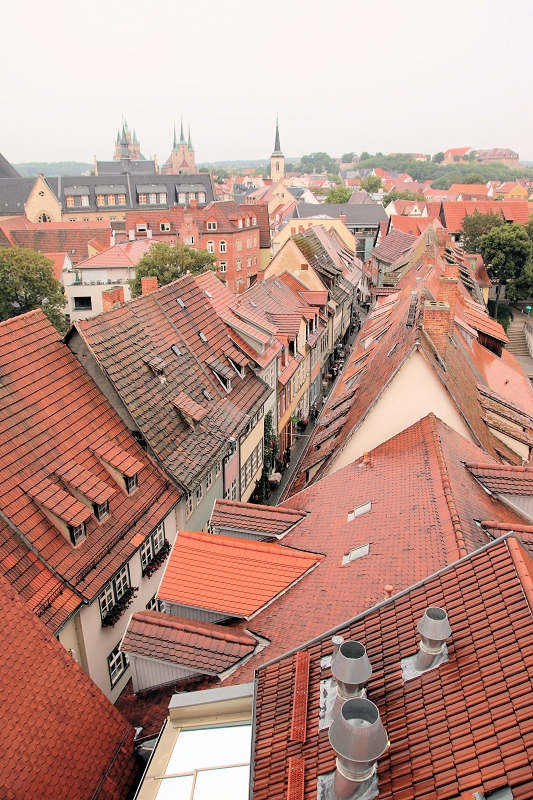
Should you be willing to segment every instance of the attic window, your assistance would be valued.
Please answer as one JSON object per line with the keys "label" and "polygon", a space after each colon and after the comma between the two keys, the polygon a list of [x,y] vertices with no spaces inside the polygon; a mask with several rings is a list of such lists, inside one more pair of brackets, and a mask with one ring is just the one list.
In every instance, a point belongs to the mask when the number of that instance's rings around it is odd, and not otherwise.
{"label": "attic window", "polygon": [[207,400],[212,400],[212,398],[208,391],[204,389],[202,392],[202,393]]}
{"label": "attic window", "polygon": [[199,336],[203,342],[207,343],[209,341],[203,332],[199,332]]}
{"label": "attic window", "polygon": [[131,476],[124,476],[126,490],[128,494],[132,494],[136,489],[138,485],[137,472]]}
{"label": "attic window", "polygon": [[108,500],[105,500],[102,504],[94,503],[93,505],[94,513],[98,521],[100,522],[109,515],[109,505]]}
{"label": "attic window", "polygon": [[369,551],[369,544],[367,544],[353,548],[347,555],[343,555],[342,564],[344,565],[349,563],[357,559],[368,555]]}
{"label": "attic window", "polygon": [[180,305],[181,308],[185,309],[185,307],[186,307],[184,302],[179,296],[176,300],[177,304]]}
{"label": "attic window", "polygon": [[158,357],[147,357],[143,359],[145,364],[147,364],[154,374],[159,375],[163,375],[167,364],[162,358]]}
{"label": "attic window", "polygon": [[370,511],[372,506],[372,502],[368,502],[354,509],[354,510],[349,512],[347,519],[348,522],[352,521],[356,518]]}
{"label": "attic window", "polygon": [[172,345],[171,348],[172,352],[174,352],[177,357],[178,355],[178,357],[182,356],[182,352],[177,345]]}
{"label": "attic window", "polygon": [[75,526],[68,526],[69,533],[72,544],[76,546],[84,540],[86,536],[85,522],[83,522],[79,525]]}
{"label": "attic window", "polygon": [[234,369],[241,379],[245,379],[245,371],[244,367],[240,365],[235,362],[228,356],[228,359],[230,363]]}

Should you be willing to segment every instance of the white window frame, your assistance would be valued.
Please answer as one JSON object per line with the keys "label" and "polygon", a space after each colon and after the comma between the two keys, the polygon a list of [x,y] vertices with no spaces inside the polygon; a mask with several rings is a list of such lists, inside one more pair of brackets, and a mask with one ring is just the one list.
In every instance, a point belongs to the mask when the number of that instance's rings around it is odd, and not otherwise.
{"label": "white window frame", "polygon": [[198,202],[201,203],[205,203],[206,201],[206,196],[205,192],[199,192],[198,195]]}
{"label": "white window frame", "polygon": [[199,486],[197,488],[195,493],[196,499],[196,508],[200,505],[204,498],[204,491],[203,482],[201,482]]}
{"label": "white window frame", "polygon": [[167,202],[167,193],[160,193],[159,198],[159,203],[162,204],[166,204]]}
{"label": "white window frame", "polygon": [[138,487],[138,477],[136,472],[133,476],[124,476],[126,491],[128,495],[133,494]]}
{"label": "white window frame", "polygon": [[149,193],[149,197],[148,200],[149,204],[156,204],[157,202],[157,194],[155,193]]}
{"label": "white window frame", "polygon": [[186,193],[181,192],[179,193],[178,194],[178,201],[181,205],[182,203],[185,204],[186,202]]}
{"label": "white window frame", "polygon": [[169,232],[170,230],[170,223],[166,222],[161,222],[160,225],[160,231],[163,232]]}
{"label": "white window frame", "polygon": [[129,666],[129,662],[126,654],[120,651],[120,641],[107,657],[111,689],[115,686]]}
{"label": "white window frame", "polygon": [[221,240],[219,243],[219,252],[222,253],[226,253],[227,251],[227,244],[225,240]]}
{"label": "white window frame", "polygon": [[186,495],[186,516],[187,520],[190,517],[193,512],[194,508],[194,504],[193,493],[189,491]]}
{"label": "white window frame", "polygon": [[207,230],[217,230],[217,222],[215,221],[208,221],[207,224]]}
{"label": "white window frame", "polygon": [[[126,205],[126,195],[124,194],[118,194],[118,205]],[[82,198],[82,206],[83,204],[83,196]]]}
{"label": "white window frame", "polygon": [[210,240],[210,241],[207,242],[207,249],[208,253],[215,253],[214,242]]}
{"label": "white window frame", "polygon": [[138,197],[138,203],[143,205],[146,204],[147,200],[146,201],[147,195],[144,193],[140,193]]}
{"label": "white window frame", "polygon": [[206,478],[206,494],[208,493],[211,488],[213,484],[213,474],[211,470],[207,475]]}
{"label": "white window frame", "polygon": [[220,462],[218,462],[215,467],[215,479],[217,479],[220,477],[222,470],[222,463]]}
{"label": "white window frame", "polygon": [[220,272],[222,273],[226,273],[227,269],[227,262],[225,261],[221,261],[220,264]]}
{"label": "white window frame", "polygon": [[89,196],[87,195],[82,195],[81,198],[81,206],[85,207],[89,206],[90,202],[89,201]]}
{"label": "white window frame", "polygon": [[125,565],[103,589],[99,596],[99,604],[102,621],[106,616],[125,593],[127,589],[131,587],[128,565]]}
{"label": "white window frame", "polygon": [[141,563],[142,572],[162,548],[165,542],[165,535],[163,523],[160,523],[146,539],[141,546],[139,551]]}

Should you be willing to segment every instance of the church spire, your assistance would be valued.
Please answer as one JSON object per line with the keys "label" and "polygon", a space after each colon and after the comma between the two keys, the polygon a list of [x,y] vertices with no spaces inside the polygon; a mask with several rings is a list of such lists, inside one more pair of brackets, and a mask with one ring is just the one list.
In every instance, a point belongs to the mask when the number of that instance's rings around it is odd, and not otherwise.
{"label": "church spire", "polygon": [[190,123],[188,126],[188,150],[192,152],[194,151],[194,150],[191,139],[190,128]]}
{"label": "church spire", "polygon": [[173,150],[177,152],[178,146],[176,134],[176,126],[174,121],[174,131],[173,146]]}
{"label": "church spire", "polygon": [[276,122],[276,126],[275,143],[274,150],[272,154],[274,156],[281,156],[283,155],[281,151],[280,145],[279,128],[278,122],[278,118],[277,116]]}
{"label": "church spire", "polygon": [[179,144],[187,144],[187,143],[184,137],[183,126],[183,120],[181,116],[181,123],[180,140]]}

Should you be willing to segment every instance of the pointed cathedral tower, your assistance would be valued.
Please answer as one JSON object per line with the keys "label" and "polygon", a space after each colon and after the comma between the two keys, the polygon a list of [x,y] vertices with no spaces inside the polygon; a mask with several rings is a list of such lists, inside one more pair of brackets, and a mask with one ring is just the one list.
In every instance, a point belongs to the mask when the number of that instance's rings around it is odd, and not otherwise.
{"label": "pointed cathedral tower", "polygon": [[280,144],[278,117],[276,123],[276,130],[274,151],[271,156],[271,177],[274,182],[279,182],[285,177],[284,156],[281,151]]}
{"label": "pointed cathedral tower", "polygon": [[190,134],[190,126],[188,134],[188,142],[184,136],[183,120],[181,117],[180,134],[180,139],[177,140],[175,123],[174,126],[174,133],[173,146],[171,154],[161,169],[161,174],[193,174],[197,173],[195,162],[195,157]]}

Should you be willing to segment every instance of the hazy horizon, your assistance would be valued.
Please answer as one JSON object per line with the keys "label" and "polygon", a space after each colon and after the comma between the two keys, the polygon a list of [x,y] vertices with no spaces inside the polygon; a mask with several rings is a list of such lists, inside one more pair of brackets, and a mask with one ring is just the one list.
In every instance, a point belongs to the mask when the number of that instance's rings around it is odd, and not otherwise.
{"label": "hazy horizon", "polygon": [[327,4],[314,0],[271,4],[233,0],[221,4],[213,0],[194,5],[178,0],[130,1],[126,7],[115,0],[93,0],[88,10],[63,0],[54,0],[48,5],[31,0],[3,0],[3,36],[0,65],[6,78],[0,88],[0,151],[11,163],[104,160],[112,159],[115,139],[123,114],[140,141],[142,153],[163,163],[171,153],[174,120],[178,131],[182,114],[186,134],[189,120],[197,162],[267,159],[273,148],[277,112],[283,153],[324,151],[336,158],[349,151],[434,153],[452,147],[510,147],[524,160],[533,160],[530,131],[533,113],[523,89],[532,83],[533,61],[522,54],[529,52],[529,24],[533,15],[530,0],[509,0],[504,7],[492,0],[434,2],[377,0],[371,6],[358,0],[335,0]]}

